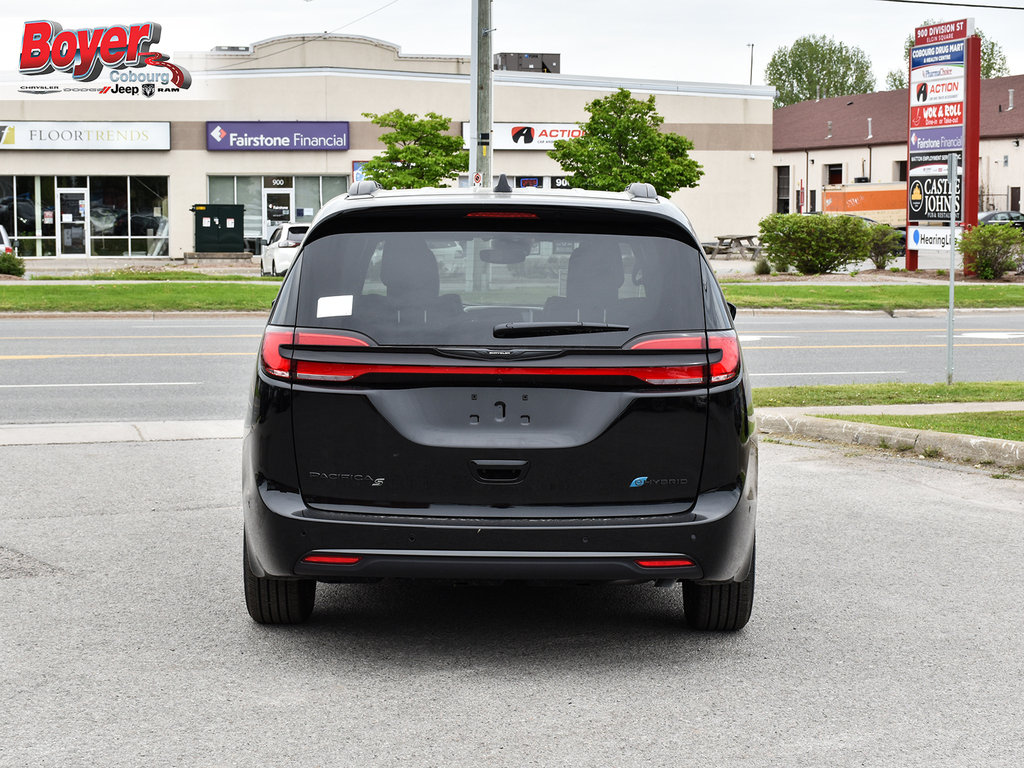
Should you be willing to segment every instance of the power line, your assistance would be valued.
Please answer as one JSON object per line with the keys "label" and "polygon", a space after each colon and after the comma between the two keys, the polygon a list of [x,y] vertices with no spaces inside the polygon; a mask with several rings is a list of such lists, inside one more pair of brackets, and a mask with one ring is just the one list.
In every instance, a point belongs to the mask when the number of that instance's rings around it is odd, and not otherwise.
{"label": "power line", "polygon": [[[220,71],[243,65],[248,65],[255,61],[258,61],[271,56],[278,56],[314,41],[312,40],[304,40],[296,44],[285,49],[253,58],[248,58],[244,61],[237,62],[220,67],[216,71]],[[344,24],[334,29],[315,36],[315,39],[323,39],[324,36],[335,33],[351,26],[401,1],[399,0],[390,0],[390,1],[358,18]]]}
{"label": "power line", "polygon": [[1009,6],[964,2],[933,2],[930,0],[876,0],[882,2],[901,3],[915,5],[936,5],[986,9],[1009,10],[1024,10],[1024,6]]}

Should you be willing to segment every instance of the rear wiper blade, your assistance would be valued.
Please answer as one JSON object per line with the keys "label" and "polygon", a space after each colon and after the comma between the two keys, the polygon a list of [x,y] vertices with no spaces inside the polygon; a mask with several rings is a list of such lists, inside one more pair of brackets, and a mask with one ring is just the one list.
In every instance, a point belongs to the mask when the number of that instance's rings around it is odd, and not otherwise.
{"label": "rear wiper blade", "polygon": [[583,333],[619,332],[629,330],[629,326],[606,323],[577,322],[509,322],[493,326],[493,334],[495,338],[516,338],[563,335],[569,335]]}

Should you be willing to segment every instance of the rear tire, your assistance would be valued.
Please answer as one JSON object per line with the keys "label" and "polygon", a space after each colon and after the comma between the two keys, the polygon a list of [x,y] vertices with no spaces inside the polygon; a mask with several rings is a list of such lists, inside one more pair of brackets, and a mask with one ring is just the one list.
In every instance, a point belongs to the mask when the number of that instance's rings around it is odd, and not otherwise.
{"label": "rear tire", "polygon": [[313,611],[315,600],[316,581],[308,579],[284,579],[256,576],[252,570],[249,561],[247,547],[243,544],[243,578],[246,607],[253,620],[262,624],[294,624],[304,622]]}
{"label": "rear tire", "polygon": [[735,631],[744,627],[750,618],[753,602],[755,578],[755,551],[752,549],[748,573],[742,581],[705,584],[686,581],[682,582],[685,620],[688,626],[693,629],[707,631]]}

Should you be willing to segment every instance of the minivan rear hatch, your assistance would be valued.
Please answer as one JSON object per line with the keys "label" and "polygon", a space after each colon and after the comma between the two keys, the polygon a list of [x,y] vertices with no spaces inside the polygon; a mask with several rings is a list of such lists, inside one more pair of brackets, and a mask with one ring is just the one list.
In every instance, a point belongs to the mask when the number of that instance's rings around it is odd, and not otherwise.
{"label": "minivan rear hatch", "polygon": [[263,363],[292,381],[292,417],[301,490],[307,504],[329,510],[395,515],[486,517],[630,516],[677,513],[690,507],[699,488],[704,453],[709,383],[731,365],[728,335],[705,332],[701,257],[690,234],[677,224],[637,216],[556,208],[495,208],[447,206],[343,217],[313,228],[301,254],[295,326],[268,330]]}

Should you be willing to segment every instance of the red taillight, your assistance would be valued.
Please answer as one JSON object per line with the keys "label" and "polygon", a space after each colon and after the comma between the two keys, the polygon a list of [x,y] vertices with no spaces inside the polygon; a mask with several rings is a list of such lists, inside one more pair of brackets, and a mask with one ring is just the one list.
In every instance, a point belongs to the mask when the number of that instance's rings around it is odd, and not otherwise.
{"label": "red taillight", "polygon": [[634,561],[637,565],[647,568],[670,568],[691,567],[695,566],[695,562],[689,558],[662,558],[640,559]]}
{"label": "red taillight", "polygon": [[350,556],[319,554],[310,554],[303,558],[301,562],[315,564],[340,565],[350,565],[358,563],[362,558],[358,556]]}
{"label": "red taillight", "polygon": [[[698,333],[669,334],[645,337],[631,344],[627,349],[648,351],[697,350],[707,349],[709,353],[721,352],[721,359],[711,363],[708,378],[708,384],[718,384],[727,382],[733,379],[739,374],[740,360],[738,339],[734,330],[711,331],[706,334]],[[654,383],[670,383],[668,382],[650,382]]]}
{"label": "red taillight", "polygon": [[303,361],[295,361],[282,355],[280,348],[284,345],[300,345],[337,347],[370,346],[366,340],[353,336],[303,331],[294,332],[290,329],[268,326],[265,332],[261,352],[262,368],[267,375],[281,379],[301,378],[343,381],[353,377],[349,376],[340,378],[335,375],[319,376],[314,374],[329,370],[333,372],[339,366],[328,363],[315,363]]}
{"label": "red taillight", "polygon": [[351,336],[301,331],[296,334],[295,344],[300,345],[311,345],[345,347],[354,346],[370,346],[366,340]]}
{"label": "red taillight", "polygon": [[710,377],[711,384],[725,383],[732,380],[739,374],[740,362],[739,343],[735,331],[717,331],[708,333],[708,350],[721,350],[722,356],[721,360],[711,364]]}
{"label": "red taillight", "polygon": [[626,349],[635,350],[701,350],[705,348],[706,338],[703,332],[652,336],[647,336],[629,345]]}
{"label": "red taillight", "polygon": [[263,371],[269,376],[282,379],[289,379],[291,374],[291,360],[282,356],[279,348],[283,345],[289,345],[293,343],[293,331],[272,326],[268,326],[264,334],[261,351],[261,360]]}

